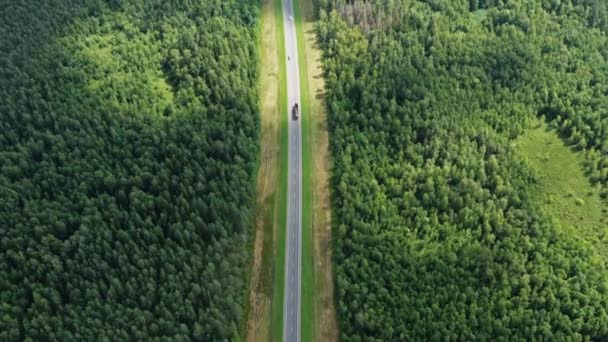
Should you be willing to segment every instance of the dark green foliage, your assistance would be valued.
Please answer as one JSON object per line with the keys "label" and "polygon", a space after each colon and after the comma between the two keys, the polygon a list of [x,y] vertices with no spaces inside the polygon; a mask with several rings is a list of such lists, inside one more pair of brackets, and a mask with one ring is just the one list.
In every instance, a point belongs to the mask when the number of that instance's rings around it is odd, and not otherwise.
{"label": "dark green foliage", "polygon": [[257,63],[258,5],[256,1],[64,1],[5,1],[0,6],[0,157],[0,340],[151,340],[159,337],[174,340],[239,340],[246,283],[243,265],[248,255],[247,236],[252,220],[254,180],[258,150]]}
{"label": "dark green foliage", "polygon": [[608,269],[595,251],[574,237],[563,234],[527,195],[536,177],[514,152],[512,142],[536,116],[544,116],[562,135],[587,153],[593,180],[606,185],[608,130],[607,102],[608,42],[605,35],[588,19],[593,2],[561,1],[561,6],[551,9],[542,2],[496,1],[321,1],[319,35],[324,53],[333,171],[337,308],[343,340],[524,340],[545,338],[549,340],[608,339]]}

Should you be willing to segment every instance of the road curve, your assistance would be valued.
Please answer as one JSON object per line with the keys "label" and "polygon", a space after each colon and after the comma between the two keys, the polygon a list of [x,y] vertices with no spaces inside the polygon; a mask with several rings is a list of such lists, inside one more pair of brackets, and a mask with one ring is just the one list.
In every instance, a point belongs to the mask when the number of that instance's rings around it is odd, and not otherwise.
{"label": "road curve", "polygon": [[287,225],[285,263],[283,342],[300,342],[301,284],[301,224],[302,220],[301,207],[302,170],[301,163],[302,158],[301,135],[301,121],[302,113],[300,104],[300,119],[292,120],[291,109],[295,103],[300,103],[300,86],[296,30],[293,7],[293,0],[283,0],[283,25],[285,33],[285,47],[287,62],[287,70],[286,75],[287,81],[288,109],[286,114],[289,122],[288,185]]}

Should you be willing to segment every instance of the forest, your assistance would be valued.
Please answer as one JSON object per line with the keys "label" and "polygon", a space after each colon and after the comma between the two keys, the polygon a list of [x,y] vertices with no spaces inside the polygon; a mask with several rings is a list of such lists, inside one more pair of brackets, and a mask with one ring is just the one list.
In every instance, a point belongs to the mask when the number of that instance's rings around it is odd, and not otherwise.
{"label": "forest", "polygon": [[42,340],[59,341],[116,340],[242,340],[250,232],[258,153],[258,133],[257,54],[259,3],[253,0],[99,0],[67,1],[3,0],[0,15],[0,341]]}
{"label": "forest", "polygon": [[332,184],[337,311],[342,341],[483,340],[608,340],[608,262],[596,245],[564,230],[530,195],[539,177],[519,155],[515,141],[536,122],[543,122],[575,152],[584,155],[584,173],[604,204],[601,232],[605,243],[608,214],[608,5],[602,0],[522,1],[510,0],[317,0],[318,36],[323,52],[331,152],[333,161]]}

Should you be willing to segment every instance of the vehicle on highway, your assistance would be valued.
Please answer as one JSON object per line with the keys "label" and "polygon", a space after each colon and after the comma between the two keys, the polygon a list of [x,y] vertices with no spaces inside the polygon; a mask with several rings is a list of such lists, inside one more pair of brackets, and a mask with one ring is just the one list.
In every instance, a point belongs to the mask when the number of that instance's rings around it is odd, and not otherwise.
{"label": "vehicle on highway", "polygon": [[299,103],[295,103],[295,104],[292,108],[292,119],[294,120],[298,120],[299,109],[298,104]]}
{"label": "vehicle on highway", "polygon": [[289,16],[289,20],[292,21],[293,20],[292,16]]}

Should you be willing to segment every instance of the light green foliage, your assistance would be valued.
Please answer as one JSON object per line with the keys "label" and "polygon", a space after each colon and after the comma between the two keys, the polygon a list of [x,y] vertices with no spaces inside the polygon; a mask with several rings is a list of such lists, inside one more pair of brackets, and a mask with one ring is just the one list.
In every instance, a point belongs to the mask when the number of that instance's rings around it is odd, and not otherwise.
{"label": "light green foliage", "polygon": [[[105,100],[107,105],[115,104],[114,110],[126,113],[144,113],[158,116],[162,115],[173,102],[173,92],[161,68],[162,64],[161,44],[150,34],[140,34],[130,40],[122,30],[111,34],[99,35],[91,35],[79,41],[77,46],[80,50],[75,53],[74,57],[77,62],[84,64],[88,81],[85,88],[90,91],[91,96],[97,96]],[[107,21],[102,31],[110,31],[114,24]],[[135,58],[128,58],[135,51],[140,51],[140,55]],[[119,20],[120,15],[113,19],[122,24],[126,19]]]}

